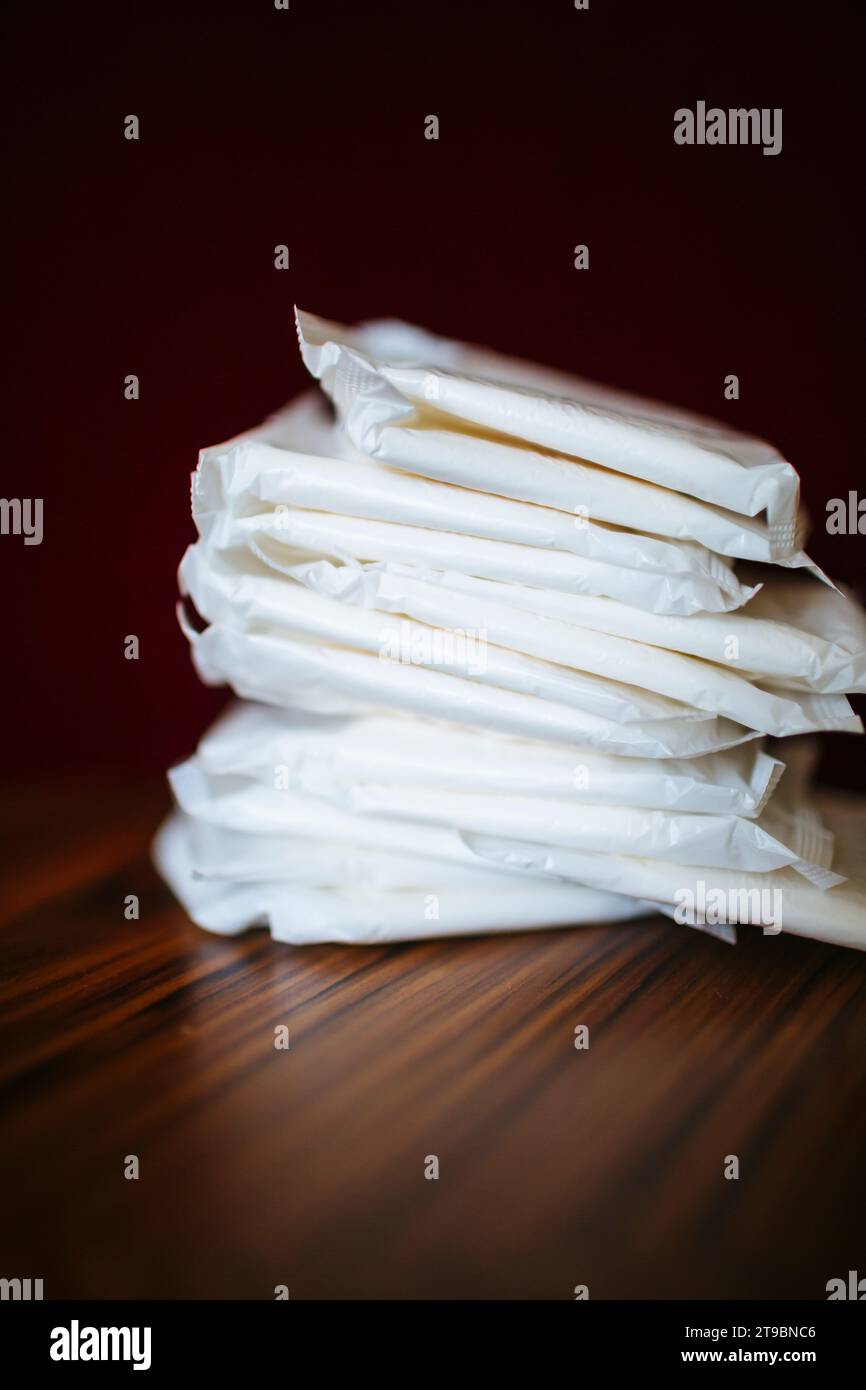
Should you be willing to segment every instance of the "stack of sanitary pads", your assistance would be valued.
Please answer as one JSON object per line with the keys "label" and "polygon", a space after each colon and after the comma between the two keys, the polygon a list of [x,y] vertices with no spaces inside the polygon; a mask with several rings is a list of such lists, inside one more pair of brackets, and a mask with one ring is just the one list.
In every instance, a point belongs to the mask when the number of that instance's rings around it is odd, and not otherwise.
{"label": "stack of sanitary pads", "polygon": [[321,386],[247,434],[202,452],[191,492],[198,539],[180,563],[181,621],[203,681],[230,685],[240,698],[170,778],[179,808],[157,837],[156,862],[196,922],[220,933],[266,924],[278,940],[363,942],[624,920],[658,911],[731,940],[738,922],[866,947],[866,878],[859,807],[848,798],[815,796],[811,774],[819,731],[863,732],[846,694],[866,690],[866,618],[804,554],[797,473],[770,445],[680,411],[386,321],[351,329],[300,313],[297,326],[303,360]]}

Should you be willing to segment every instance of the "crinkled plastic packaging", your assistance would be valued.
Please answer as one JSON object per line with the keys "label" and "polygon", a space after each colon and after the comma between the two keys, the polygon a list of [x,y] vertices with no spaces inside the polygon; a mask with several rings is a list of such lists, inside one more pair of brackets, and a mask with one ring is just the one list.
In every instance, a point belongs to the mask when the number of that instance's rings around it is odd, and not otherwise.
{"label": "crinkled plastic packaging", "polygon": [[690,413],[386,321],[348,328],[298,313],[301,356],[335,408],[310,393],[243,435],[201,452],[191,492],[198,539],[181,561],[179,618],[203,681],[231,686],[241,698],[170,775],[178,808],[156,839],[156,862],[195,921],[218,933],[266,925],[277,941],[385,942],[473,932],[624,921],[659,912],[730,941],[742,922],[866,948],[866,876],[854,803],[812,795],[815,742],[788,736],[823,731],[863,732],[846,696],[866,689],[866,618],[808,558],[796,471],[771,445]]}
{"label": "crinkled plastic packaging", "polygon": [[866,949],[866,863],[863,852],[863,806],[860,800],[846,795],[823,793],[817,801],[825,828],[834,835],[836,864],[843,882],[825,892],[789,868],[770,873],[747,873],[740,870],[696,868],[679,863],[645,859],[619,854],[590,854],[473,834],[466,837],[469,844],[485,861],[652,901],[684,923],[707,922],[740,923],[798,934],[862,950]]}
{"label": "crinkled plastic packaging", "polygon": [[[189,549],[181,566],[181,581],[200,613],[210,621],[231,623],[255,632],[279,632],[401,660],[406,657],[419,666],[433,666],[449,674],[574,707],[620,723],[720,715],[760,732],[780,736],[824,729],[860,731],[861,724],[844,695],[780,692],[760,687],[730,668],[598,631],[589,631],[489,599],[405,575],[349,566],[337,570],[325,562],[284,566],[291,583],[281,582],[253,557],[250,562],[232,551],[210,553],[201,542]],[[397,620],[383,618],[368,609],[397,616]]]}
{"label": "crinkled plastic packaging", "polygon": [[[726,560],[687,540],[679,544],[593,521],[587,516],[532,505],[398,471],[362,457],[339,434],[316,399],[304,396],[261,428],[224,445],[203,450],[193,482],[193,512],[203,538],[230,545],[243,528],[282,531],[285,543],[316,512],[449,533],[452,539],[386,529],[356,528],[343,538],[344,555],[353,544],[363,559],[388,558],[384,553],[363,553],[363,546],[396,547],[401,543],[431,547],[431,561],[451,553],[456,564],[467,552],[452,537],[463,536],[579,556],[583,563],[481,547],[477,561],[491,577],[504,577],[509,560],[528,580],[543,578],[546,564],[576,591],[609,595],[659,613],[723,612],[738,606],[755,591],[739,583]],[[332,548],[341,538],[327,530],[315,538],[323,553],[339,553]]]}
{"label": "crinkled plastic packaging", "polygon": [[520,889],[507,875],[498,891],[487,885],[479,889],[443,884],[436,864],[416,887],[386,890],[374,887],[350,888],[344,879],[340,888],[317,888],[293,884],[289,892],[284,882],[227,882],[205,879],[196,873],[189,843],[189,822],[175,816],[160,831],[153,850],[161,872],[193,920],[213,933],[232,934],[253,926],[268,926],[274,940],[294,945],[328,942],[379,944],[436,937],[624,921],[647,914],[647,907],[632,898],[568,884],[528,884]]}
{"label": "crinkled plastic packaging", "polygon": [[193,649],[193,659],[201,680],[210,685],[229,684],[239,696],[283,707],[327,714],[349,714],[394,709],[426,717],[453,720],[497,732],[602,750],[628,757],[683,758],[734,747],[759,735],[725,718],[697,719],[691,717],[624,723],[536,695],[501,688],[417,663],[380,660],[378,655],[311,641],[295,640],[276,632],[257,632],[213,622],[200,633],[180,613],[181,619]]}
{"label": "crinkled plastic packaging", "polygon": [[218,775],[243,775],[270,782],[278,775],[284,790],[336,797],[356,787],[380,786],[561,799],[570,802],[611,804],[755,818],[765,808],[785,768],[784,761],[754,741],[723,753],[679,760],[623,758],[532,740],[519,739],[462,725],[389,714],[338,718],[280,710],[250,703],[238,703],[201,740],[196,758],[205,771]]}
{"label": "crinkled plastic packaging", "polygon": [[697,541],[722,554],[798,565],[810,564],[802,549],[797,472],[769,444],[683,412],[574,378],[567,392],[517,384],[500,357],[454,343],[436,344],[428,334],[415,339],[407,325],[400,339],[383,340],[375,323],[354,331],[299,310],[297,324],[303,360],[334,401],[352,443],[367,456],[441,480],[538,503],[571,513],[585,507],[590,517],[641,528],[654,534]]}
{"label": "crinkled plastic packaging", "polygon": [[414,785],[369,784],[312,778],[296,790],[279,779],[211,771],[196,757],[172,771],[171,782],[178,803],[187,814],[229,828],[267,834],[281,833],[361,844],[465,862],[467,857],[462,831],[495,835],[605,853],[611,845],[627,843],[632,852],[645,858],[670,858],[673,851],[683,864],[739,868],[757,873],[791,865],[820,887],[831,887],[840,880],[831,870],[833,840],[810,811],[799,779],[783,780],[769,807],[757,819],[606,804],[576,796],[562,798],[431,788],[422,783]]}
{"label": "crinkled plastic packaging", "polygon": [[767,579],[745,608],[727,614],[703,613],[684,618],[650,613],[611,599],[589,597],[548,589],[493,582],[454,572],[424,571],[420,566],[386,566],[387,572],[440,585],[446,589],[568,622],[581,627],[644,642],[651,646],[700,657],[781,689],[832,693],[866,691],[866,618],[858,604],[843,592],[783,574]]}
{"label": "crinkled plastic packaging", "polygon": [[717,713],[764,733],[780,736],[823,730],[862,732],[862,724],[843,694],[787,693],[758,685],[738,672],[735,659],[724,665],[619,636],[595,627],[591,632],[556,618],[513,608],[499,597],[498,586],[487,586],[482,594],[465,589],[454,590],[425,578],[416,578],[404,569],[398,574],[346,566],[338,572],[320,562],[290,569],[291,574],[319,592],[339,593],[341,600],[405,616],[444,629],[457,619],[461,627],[485,633],[489,642],[537,658],[650,690],[700,710]]}

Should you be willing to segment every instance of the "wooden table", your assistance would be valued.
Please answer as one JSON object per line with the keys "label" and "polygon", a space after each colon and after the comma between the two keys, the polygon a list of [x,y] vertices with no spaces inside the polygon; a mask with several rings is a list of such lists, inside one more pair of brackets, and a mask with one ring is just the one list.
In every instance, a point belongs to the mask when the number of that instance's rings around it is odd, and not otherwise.
{"label": "wooden table", "polygon": [[[824,1297],[827,1279],[866,1266],[866,1216],[862,1193],[866,1154],[866,958],[850,951],[744,930],[737,949],[664,921],[384,948],[283,948],[259,931],[237,940],[212,937],[191,925],[149,867],[147,844],[166,800],[158,788],[82,792],[74,788],[9,799],[2,815],[5,844],[0,1074],[3,1090],[1,1276],[43,1277],[46,1297],[270,1297],[284,1284],[293,1298],[571,1298],[578,1283],[600,1298]],[[124,920],[124,897],[140,895],[141,920]],[[573,1047],[578,1024],[590,1026],[590,1050]],[[274,1049],[274,1028],[290,1028],[290,1050]],[[740,1180],[724,1178],[726,1155],[739,1156]],[[439,1156],[439,1180],[424,1179],[426,1156]],[[139,1179],[123,1177],[128,1155],[139,1157]]]}

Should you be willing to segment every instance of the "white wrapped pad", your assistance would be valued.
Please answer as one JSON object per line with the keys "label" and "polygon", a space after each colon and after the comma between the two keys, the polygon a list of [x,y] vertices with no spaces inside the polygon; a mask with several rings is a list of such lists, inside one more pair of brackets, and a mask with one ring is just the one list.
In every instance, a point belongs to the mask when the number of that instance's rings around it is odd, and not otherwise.
{"label": "white wrapped pad", "polygon": [[609,633],[718,663],[782,689],[832,693],[866,691],[866,616],[856,602],[842,591],[783,574],[772,576],[742,610],[727,614],[696,614],[686,618],[649,613],[612,599],[588,597],[549,589],[493,582],[452,571],[443,573],[414,566],[381,566],[390,574],[437,584],[446,589],[571,623],[578,627]]}
{"label": "white wrapped pad", "polygon": [[470,862],[461,831],[537,840],[547,846],[567,846],[590,852],[606,852],[627,845],[633,854],[668,859],[674,849],[681,863],[762,871],[789,865],[825,888],[840,881],[831,871],[833,841],[807,807],[801,777],[791,777],[759,819],[580,802],[577,798],[545,798],[434,789],[425,786],[319,782],[294,790],[290,779],[276,773],[260,778],[210,770],[198,755],[171,771],[171,784],[180,807],[192,817],[248,833],[288,834],[431,856],[461,863]]}
{"label": "white wrapped pad", "polygon": [[[193,482],[193,512],[203,538],[232,544],[232,517],[265,530],[285,521],[285,509],[298,513],[297,525],[311,512],[397,524],[401,526],[573,554],[583,559],[583,565],[559,564],[559,572],[586,592],[605,594],[659,613],[721,612],[734,608],[755,592],[739,584],[726,560],[687,540],[678,544],[564,513],[415,476],[363,458],[336,430],[317,399],[302,398],[263,426],[229,443],[203,450]],[[512,555],[530,576],[543,573],[544,556]],[[481,549],[479,563],[503,567],[510,553]],[[373,544],[376,532],[357,532],[356,545]],[[382,545],[390,533],[392,546],[404,532],[380,532]],[[334,553],[331,539],[326,535],[323,553]]]}
{"label": "white wrapped pad", "polygon": [[442,885],[436,869],[415,888],[389,891],[372,888],[350,890],[319,889],[277,882],[242,882],[234,884],[201,878],[195,871],[188,819],[175,815],[164,825],[154,845],[154,857],[161,872],[193,920],[210,931],[232,935],[254,925],[268,926],[274,940],[299,945],[327,942],[378,944],[437,937],[629,920],[652,910],[630,898],[571,885],[527,883],[522,889],[508,874],[500,874],[500,889]]}
{"label": "white wrapped pad", "polygon": [[482,593],[416,578],[403,567],[399,573],[371,567],[346,566],[338,569],[324,562],[288,567],[287,572],[319,593],[338,594],[343,602],[399,614],[444,630],[456,620],[461,628],[483,633],[499,647],[647,690],[683,702],[692,709],[725,716],[760,732],[780,736],[823,730],[862,732],[862,724],[844,695],[781,692],[760,687],[737,672],[734,662],[724,666],[614,635],[598,629],[589,630],[513,606],[499,598],[501,586],[486,585]]}
{"label": "white wrapped pad", "polygon": [[179,618],[192,647],[194,663],[201,679],[209,685],[229,684],[240,696],[278,706],[324,714],[359,714],[394,709],[428,718],[453,720],[492,731],[640,758],[684,758],[734,747],[759,735],[725,719],[674,719],[641,724],[622,724],[537,696],[506,690],[417,665],[381,661],[371,654],[287,638],[269,633],[253,633],[213,623],[201,634],[193,629],[179,610]]}
{"label": "white wrapped pad", "polygon": [[758,874],[720,868],[697,868],[676,863],[612,854],[590,854],[479,835],[467,835],[467,842],[483,861],[621,893],[683,910],[680,921],[696,920],[690,904],[709,918],[708,907],[712,907],[714,921],[780,926],[782,930],[866,951],[866,867],[863,850],[863,801],[838,794],[824,794],[816,800],[823,822],[836,840],[836,864],[845,881],[824,892],[790,869]]}
{"label": "white wrapped pad", "polygon": [[330,718],[244,703],[234,706],[201,740],[196,758],[205,771],[219,775],[240,774],[273,784],[278,769],[282,786],[293,792],[335,797],[356,786],[404,787],[562,799],[569,801],[755,817],[765,808],[785,765],[754,742],[721,753],[680,760],[624,758],[491,733],[461,725],[395,715]]}
{"label": "white wrapped pad", "polygon": [[[800,550],[799,483],[795,470],[767,443],[677,410],[575,379],[568,394],[553,394],[529,382],[520,387],[503,374],[502,359],[471,348],[472,366],[461,369],[461,344],[447,344],[453,351],[447,369],[425,356],[430,336],[414,341],[407,325],[399,351],[377,352],[375,324],[354,331],[298,310],[298,331],[304,363],[334,400],[352,442],[365,455],[432,477],[569,511],[586,506],[591,517],[642,528],[656,534],[699,541],[722,554],[808,565]],[[536,446],[518,447],[515,438]],[[753,520],[766,511],[767,523]]]}

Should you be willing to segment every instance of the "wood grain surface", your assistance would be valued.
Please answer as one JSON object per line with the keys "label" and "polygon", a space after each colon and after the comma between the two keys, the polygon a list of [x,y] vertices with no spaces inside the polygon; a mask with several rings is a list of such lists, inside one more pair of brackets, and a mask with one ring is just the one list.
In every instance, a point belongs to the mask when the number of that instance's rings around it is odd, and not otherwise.
{"label": "wood grain surface", "polygon": [[[0,1276],[43,1277],[46,1297],[272,1298],[279,1283],[295,1298],[572,1298],[575,1284],[588,1284],[591,1298],[824,1298],[827,1279],[866,1268],[866,1218],[862,1190],[866,1153],[866,958],[853,952],[745,930],[736,949],[665,921],[378,948],[279,947],[260,931],[235,940],[212,937],[190,924],[148,864],[148,840],[165,806],[164,792],[152,787],[82,791],[73,787],[10,797],[1,816],[4,842],[0,1051],[3,1114]],[[125,921],[122,900],[140,894],[141,920]],[[290,1050],[274,1050],[274,1027],[290,1027]],[[578,1023],[590,1026],[589,1051],[573,1047]],[[425,1156],[436,1154],[440,1180],[424,1179]],[[124,1179],[124,1159],[139,1157],[140,1179]],[[722,1175],[730,1154],[741,1160],[738,1182]]]}

